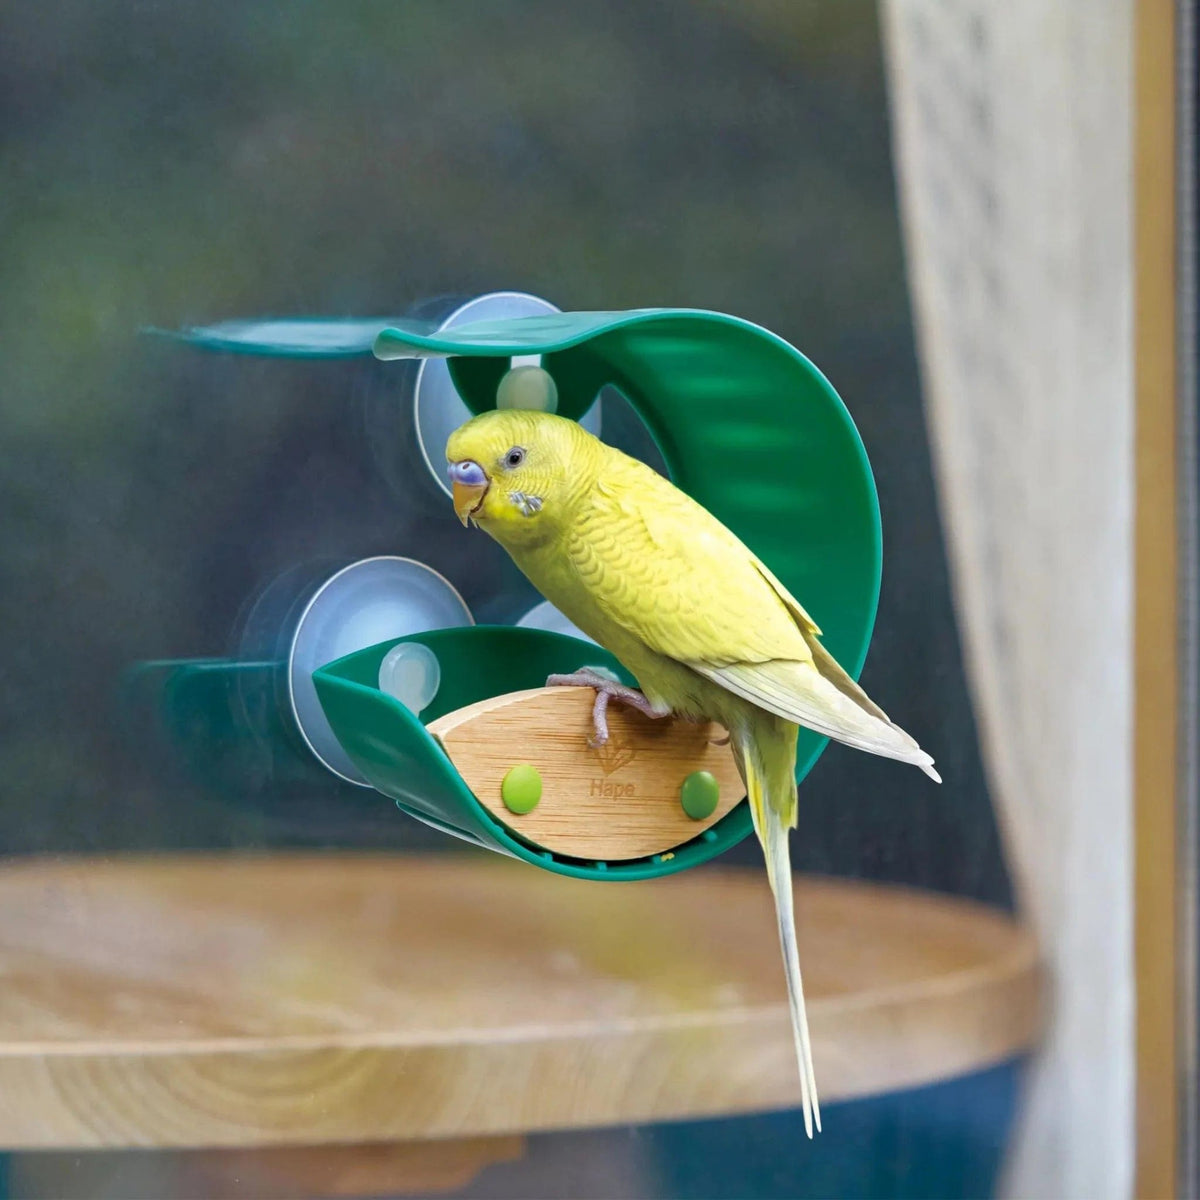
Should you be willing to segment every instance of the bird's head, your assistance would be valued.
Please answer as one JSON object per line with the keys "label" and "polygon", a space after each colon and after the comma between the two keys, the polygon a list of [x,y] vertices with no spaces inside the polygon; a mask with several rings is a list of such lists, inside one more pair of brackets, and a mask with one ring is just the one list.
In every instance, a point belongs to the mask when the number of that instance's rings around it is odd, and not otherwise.
{"label": "bird's head", "polygon": [[472,519],[504,545],[530,544],[552,535],[569,516],[574,500],[591,486],[595,476],[596,450],[601,444],[575,422],[546,412],[500,408],[477,416],[456,430],[448,440],[446,452],[455,510],[465,526]]}

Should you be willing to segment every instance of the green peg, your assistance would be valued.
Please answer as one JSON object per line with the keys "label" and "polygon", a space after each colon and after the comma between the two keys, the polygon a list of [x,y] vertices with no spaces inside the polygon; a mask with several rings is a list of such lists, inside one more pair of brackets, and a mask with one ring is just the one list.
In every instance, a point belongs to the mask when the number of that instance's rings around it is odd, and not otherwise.
{"label": "green peg", "polygon": [[537,769],[530,764],[520,764],[513,767],[506,773],[501,786],[501,796],[504,804],[508,810],[517,815],[527,814],[535,808],[541,799],[542,791],[542,779]]}
{"label": "green peg", "polygon": [[719,783],[712,773],[705,771],[696,771],[687,776],[680,788],[680,799],[684,812],[692,819],[698,821],[707,819],[715,812],[719,801]]}

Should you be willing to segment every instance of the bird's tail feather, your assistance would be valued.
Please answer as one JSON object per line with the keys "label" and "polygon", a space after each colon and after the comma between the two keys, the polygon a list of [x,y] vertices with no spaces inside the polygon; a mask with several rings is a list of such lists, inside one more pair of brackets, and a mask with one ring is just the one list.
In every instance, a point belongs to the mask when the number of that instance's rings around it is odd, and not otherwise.
{"label": "bird's tail feather", "polygon": [[797,800],[794,778],[795,726],[784,726],[790,733],[790,746],[780,770],[764,771],[760,755],[766,747],[747,737],[737,739],[738,760],[746,787],[755,830],[763,847],[770,886],[774,897],[780,943],[786,973],[791,1021],[800,1076],[802,1101],[806,1131],[809,1137],[821,1129],[820,1109],[814,1070],[796,937],[788,840],[790,828],[795,825]]}

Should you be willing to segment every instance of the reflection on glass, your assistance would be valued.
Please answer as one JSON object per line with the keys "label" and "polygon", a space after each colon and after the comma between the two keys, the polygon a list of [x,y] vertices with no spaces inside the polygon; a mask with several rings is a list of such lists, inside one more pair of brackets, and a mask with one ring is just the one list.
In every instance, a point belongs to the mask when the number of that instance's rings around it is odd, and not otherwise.
{"label": "reflection on glass", "polygon": [[[412,633],[474,622],[471,610],[452,580],[464,572],[475,588],[486,587],[485,610],[490,621],[561,632],[589,640],[547,602],[528,603],[536,595],[511,568],[480,578],[474,567],[495,549],[476,538],[446,575],[414,558],[382,554],[347,564],[330,555],[289,565],[240,604],[224,657],[137,662],[124,673],[123,723],[138,745],[153,735],[159,748],[192,782],[246,803],[248,795],[263,803],[301,780],[320,788],[324,768],[348,783],[366,784],[329,727],[313,687],[312,671],[358,649]],[[422,437],[445,437],[471,414],[454,389],[443,359],[387,364],[396,386],[367,388],[363,397],[362,447],[398,502],[413,501],[410,513],[396,513],[420,544],[434,505],[444,518],[449,510],[443,471],[434,471]],[[378,321],[310,321],[230,321],[187,331],[184,340],[209,350],[230,348],[283,357],[360,356],[378,329]],[[404,323],[423,332],[458,326],[471,320],[558,311],[544,301],[517,293],[493,293],[465,303],[450,297],[415,304]],[[662,459],[641,420],[616,387],[604,387],[582,424],[600,433],[602,412],[608,415],[608,440],[663,471]],[[392,680],[407,697],[419,682]],[[533,363],[516,366],[507,378],[536,369]]]}

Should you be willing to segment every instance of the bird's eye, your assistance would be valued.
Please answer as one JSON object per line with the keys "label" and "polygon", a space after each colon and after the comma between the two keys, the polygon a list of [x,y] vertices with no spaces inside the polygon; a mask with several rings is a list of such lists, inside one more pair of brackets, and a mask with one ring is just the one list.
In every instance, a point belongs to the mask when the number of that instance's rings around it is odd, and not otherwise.
{"label": "bird's eye", "polygon": [[525,457],[525,449],[518,447],[513,447],[506,455],[504,460],[507,467],[511,469],[519,466],[523,461]]}

